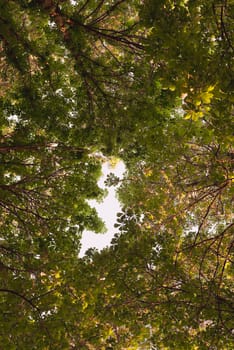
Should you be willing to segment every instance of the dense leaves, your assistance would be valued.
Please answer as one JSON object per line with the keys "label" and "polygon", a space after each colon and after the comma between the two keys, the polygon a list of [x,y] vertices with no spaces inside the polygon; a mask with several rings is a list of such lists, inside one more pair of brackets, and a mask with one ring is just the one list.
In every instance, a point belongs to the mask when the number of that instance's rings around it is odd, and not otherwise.
{"label": "dense leaves", "polygon": [[[161,349],[232,349],[234,328],[233,221],[233,4],[229,1],[152,1],[129,1],[12,0],[0,2],[0,228],[0,301],[1,315],[0,348],[5,349]],[[102,200],[104,192],[97,184],[104,156],[114,155],[123,159],[128,168],[122,181],[112,174],[106,182],[110,186],[119,184],[118,195],[124,209],[117,215],[116,234],[111,246],[100,252],[89,250],[83,258],[79,258],[80,240],[83,231],[104,232],[104,224],[89,203],[90,199]]]}

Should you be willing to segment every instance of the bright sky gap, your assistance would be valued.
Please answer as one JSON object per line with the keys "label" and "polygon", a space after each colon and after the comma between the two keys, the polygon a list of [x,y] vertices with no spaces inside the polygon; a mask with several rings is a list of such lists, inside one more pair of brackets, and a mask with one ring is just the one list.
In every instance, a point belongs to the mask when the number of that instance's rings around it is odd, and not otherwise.
{"label": "bright sky gap", "polygon": [[121,209],[120,203],[116,197],[116,187],[106,187],[104,183],[109,173],[114,173],[117,177],[121,178],[125,170],[125,166],[123,162],[119,161],[114,167],[108,161],[103,164],[102,169],[102,175],[98,183],[101,188],[105,188],[109,191],[102,203],[99,203],[94,200],[89,201],[90,205],[96,208],[99,215],[105,223],[107,229],[106,233],[102,234],[97,234],[93,232],[89,231],[84,231],[81,241],[82,247],[80,253],[81,258],[89,248],[95,248],[99,250],[109,245],[114,235],[118,229],[113,227],[116,222],[116,215]]}

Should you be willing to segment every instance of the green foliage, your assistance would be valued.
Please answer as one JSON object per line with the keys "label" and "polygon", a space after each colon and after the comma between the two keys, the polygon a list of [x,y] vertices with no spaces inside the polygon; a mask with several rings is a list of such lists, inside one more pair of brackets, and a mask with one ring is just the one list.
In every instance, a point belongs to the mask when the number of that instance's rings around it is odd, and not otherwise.
{"label": "green foliage", "polygon": [[[158,349],[233,349],[233,169],[233,5],[231,1],[169,0],[124,1],[0,0],[0,282],[0,349],[72,349],[123,350],[146,349],[154,346]],[[111,246],[100,252],[90,249],[83,258],[78,258],[82,231],[104,232],[104,224],[88,203],[90,199],[101,200],[105,193],[97,184],[101,171],[102,157],[99,152],[124,159],[127,169],[122,181],[112,173],[106,181],[109,186],[118,185],[118,195],[123,207],[122,212],[117,214],[116,233]]]}

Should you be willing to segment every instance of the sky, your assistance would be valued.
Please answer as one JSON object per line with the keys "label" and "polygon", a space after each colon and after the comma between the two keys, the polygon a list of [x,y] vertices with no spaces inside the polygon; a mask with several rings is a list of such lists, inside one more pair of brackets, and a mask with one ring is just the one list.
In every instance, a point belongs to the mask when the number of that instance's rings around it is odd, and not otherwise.
{"label": "sky", "polygon": [[[115,187],[107,187],[108,195],[104,199],[102,203],[97,203],[95,200],[89,201],[90,205],[95,207],[99,215],[105,223],[107,230],[107,232],[103,234],[98,234],[88,231],[84,231],[81,241],[82,247],[80,253],[81,258],[87,249],[94,247],[99,250],[109,245],[114,235],[117,231],[119,230],[113,227],[116,222],[116,215],[121,209],[120,204],[117,199],[115,195]],[[105,162],[102,167],[103,174],[100,179],[98,183],[100,187],[105,188],[105,184],[104,183],[108,174],[110,172],[121,178],[125,170],[125,166],[123,162],[119,161],[113,168],[109,162]]]}

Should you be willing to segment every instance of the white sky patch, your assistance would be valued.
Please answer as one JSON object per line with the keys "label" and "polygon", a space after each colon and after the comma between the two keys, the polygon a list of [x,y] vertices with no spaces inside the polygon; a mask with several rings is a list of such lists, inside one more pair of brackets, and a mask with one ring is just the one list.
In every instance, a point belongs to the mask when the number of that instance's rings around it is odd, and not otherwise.
{"label": "white sky patch", "polygon": [[[109,245],[113,237],[117,230],[114,226],[116,222],[116,215],[121,209],[120,204],[115,194],[116,187],[108,187],[108,195],[104,199],[102,203],[98,203],[94,200],[90,201],[89,202],[91,206],[95,207],[99,215],[105,223],[107,230],[106,234],[98,234],[88,231],[84,231],[81,241],[82,247],[79,255],[82,257],[85,253],[87,249],[95,247],[99,250]],[[101,188],[106,188],[104,183],[109,173],[114,173],[117,177],[121,178],[126,169],[124,163],[120,160],[113,169],[109,162],[105,162],[102,167],[103,174],[100,179],[98,183]]]}

